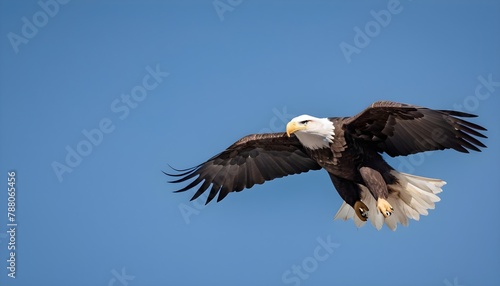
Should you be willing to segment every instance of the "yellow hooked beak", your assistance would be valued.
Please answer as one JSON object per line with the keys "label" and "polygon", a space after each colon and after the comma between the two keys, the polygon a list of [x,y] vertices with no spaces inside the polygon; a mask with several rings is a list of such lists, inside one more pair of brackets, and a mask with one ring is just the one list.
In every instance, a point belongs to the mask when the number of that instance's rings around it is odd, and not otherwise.
{"label": "yellow hooked beak", "polygon": [[306,125],[302,125],[297,123],[298,122],[289,122],[286,127],[286,132],[289,138],[293,133],[294,133],[297,131],[306,129],[307,127]]}

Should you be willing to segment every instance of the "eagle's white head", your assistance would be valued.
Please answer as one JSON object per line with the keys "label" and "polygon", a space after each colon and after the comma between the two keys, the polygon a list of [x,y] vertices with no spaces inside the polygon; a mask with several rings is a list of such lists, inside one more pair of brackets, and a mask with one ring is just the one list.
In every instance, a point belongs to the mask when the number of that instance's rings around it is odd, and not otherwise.
{"label": "eagle's white head", "polygon": [[291,134],[295,134],[301,143],[305,147],[311,149],[328,148],[330,143],[332,143],[335,135],[334,130],[335,129],[333,123],[327,118],[318,118],[308,115],[302,115],[292,119],[287,125],[286,130],[288,136],[291,136]]}

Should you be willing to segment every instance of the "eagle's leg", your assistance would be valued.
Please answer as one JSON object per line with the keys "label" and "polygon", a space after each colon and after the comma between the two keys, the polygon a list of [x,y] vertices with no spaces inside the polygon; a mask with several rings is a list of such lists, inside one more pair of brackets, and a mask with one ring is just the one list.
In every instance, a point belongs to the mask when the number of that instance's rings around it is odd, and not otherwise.
{"label": "eagle's leg", "polygon": [[390,216],[394,210],[387,200],[388,195],[388,191],[387,186],[380,172],[369,167],[361,167],[359,171],[366,185],[374,197],[377,201],[377,207],[380,212],[386,217]]}
{"label": "eagle's leg", "polygon": [[358,218],[363,221],[367,221],[369,208],[361,201],[361,191],[357,183],[334,175],[329,172],[330,177],[333,183],[339,194],[346,203],[353,207]]}

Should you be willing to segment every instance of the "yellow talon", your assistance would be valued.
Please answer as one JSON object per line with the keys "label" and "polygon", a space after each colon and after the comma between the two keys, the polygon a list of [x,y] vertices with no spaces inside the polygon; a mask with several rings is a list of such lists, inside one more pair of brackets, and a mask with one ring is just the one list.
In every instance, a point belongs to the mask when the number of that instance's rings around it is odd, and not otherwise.
{"label": "yellow talon", "polygon": [[377,205],[378,210],[387,218],[387,217],[391,216],[394,210],[394,208],[390,205],[388,201],[382,198],[378,198]]}

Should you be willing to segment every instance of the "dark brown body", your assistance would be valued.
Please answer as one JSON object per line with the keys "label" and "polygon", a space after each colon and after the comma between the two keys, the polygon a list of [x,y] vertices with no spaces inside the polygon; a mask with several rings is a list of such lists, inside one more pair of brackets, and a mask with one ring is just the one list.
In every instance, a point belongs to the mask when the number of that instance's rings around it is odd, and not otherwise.
{"label": "dark brown body", "polygon": [[345,118],[328,118],[333,122],[335,129],[335,139],[330,148],[331,152],[327,152],[323,149],[315,149],[317,150],[306,149],[306,152],[323,168],[328,172],[333,183],[343,200],[353,207],[356,201],[360,201],[361,191],[358,184],[366,186],[372,193],[375,199],[381,198],[387,198],[388,194],[387,185],[395,183],[395,177],[389,173],[393,168],[385,161],[379,153],[375,151],[364,143],[354,139],[344,129]]}

